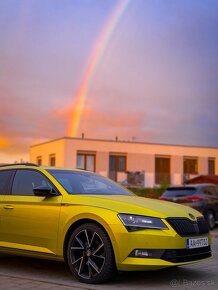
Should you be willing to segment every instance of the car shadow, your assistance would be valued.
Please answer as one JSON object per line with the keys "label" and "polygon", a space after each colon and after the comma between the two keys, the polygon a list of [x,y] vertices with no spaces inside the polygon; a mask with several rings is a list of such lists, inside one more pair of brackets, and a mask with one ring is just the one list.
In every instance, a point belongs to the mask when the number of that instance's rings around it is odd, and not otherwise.
{"label": "car shadow", "polygon": [[0,254],[0,275],[4,275],[9,277],[15,277],[28,279],[36,281],[42,281],[56,285],[62,285],[71,286],[77,289],[115,289],[119,288],[124,289],[145,289],[145,285],[150,288],[156,289],[157,288],[166,289],[179,287],[209,286],[216,282],[216,267],[210,266],[211,260],[205,261],[201,263],[178,267],[173,267],[155,271],[131,272],[119,272],[114,281],[99,285],[90,285],[77,282],[72,276],[66,264],[62,262],[53,261],[31,258]]}

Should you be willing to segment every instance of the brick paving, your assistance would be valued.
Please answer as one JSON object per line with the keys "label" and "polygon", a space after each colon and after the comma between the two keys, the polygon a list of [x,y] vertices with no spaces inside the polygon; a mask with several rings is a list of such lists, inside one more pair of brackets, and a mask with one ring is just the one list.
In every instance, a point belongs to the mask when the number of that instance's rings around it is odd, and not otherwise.
{"label": "brick paving", "polygon": [[84,288],[76,286],[77,287],[68,286],[60,284],[42,281],[37,281],[33,279],[30,279],[18,277],[13,277],[6,275],[1,275],[0,273],[0,289],[9,290],[62,290],[83,289],[87,289],[89,288]]}

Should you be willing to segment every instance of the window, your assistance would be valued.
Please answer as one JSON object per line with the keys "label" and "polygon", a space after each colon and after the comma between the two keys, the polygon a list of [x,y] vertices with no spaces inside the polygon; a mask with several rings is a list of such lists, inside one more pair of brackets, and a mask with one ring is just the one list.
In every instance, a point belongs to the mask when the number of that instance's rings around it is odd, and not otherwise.
{"label": "window", "polygon": [[12,188],[12,195],[19,195],[23,196],[28,195],[34,195],[33,190],[33,188],[40,186],[48,186],[52,188],[52,186],[50,182],[40,173],[33,170],[17,170],[14,180]]}
{"label": "window", "polygon": [[110,155],[109,160],[109,177],[114,180],[117,181],[118,179],[118,173],[121,172],[126,172],[126,156],[118,155]]}
{"label": "window", "polygon": [[36,164],[40,166],[42,165],[42,157],[40,156],[39,155],[36,159]]}
{"label": "window", "polygon": [[47,171],[60,183],[69,194],[92,194],[97,195],[95,194],[106,195],[133,195],[129,191],[118,185],[112,181],[102,176],[93,173],[68,170],[56,170],[48,169]]}
{"label": "window", "polygon": [[211,175],[215,175],[215,158],[209,158],[208,161],[208,174]]}
{"label": "window", "polygon": [[155,184],[170,184],[170,158],[166,156],[162,156],[158,157],[155,157]]}
{"label": "window", "polygon": [[185,157],[184,160],[184,174],[198,174],[198,159],[193,157],[194,158],[190,157]]}
{"label": "window", "polygon": [[216,185],[212,186],[208,186],[204,188],[203,193],[207,195],[209,195],[215,198],[217,198],[218,196],[218,186],[214,186]]}
{"label": "window", "polygon": [[77,168],[86,170],[94,172],[95,171],[95,167],[96,157],[95,153],[85,152],[78,152],[77,155]]}
{"label": "window", "polygon": [[11,170],[8,170],[4,171],[0,171],[0,195],[3,195],[7,194],[7,190],[8,184],[10,180],[10,178],[12,174],[15,171]]}
{"label": "window", "polygon": [[55,154],[50,154],[49,157],[49,165],[51,166],[55,166],[56,164],[56,158]]}

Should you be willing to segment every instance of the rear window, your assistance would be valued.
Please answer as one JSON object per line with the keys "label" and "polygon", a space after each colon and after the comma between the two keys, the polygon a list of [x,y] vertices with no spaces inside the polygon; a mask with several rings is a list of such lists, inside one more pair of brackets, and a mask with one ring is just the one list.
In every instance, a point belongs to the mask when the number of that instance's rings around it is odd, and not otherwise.
{"label": "rear window", "polygon": [[178,187],[174,188],[169,188],[164,192],[163,196],[168,197],[180,197],[193,195],[196,191],[196,188],[190,187],[185,187],[187,188],[181,187],[176,188]]}

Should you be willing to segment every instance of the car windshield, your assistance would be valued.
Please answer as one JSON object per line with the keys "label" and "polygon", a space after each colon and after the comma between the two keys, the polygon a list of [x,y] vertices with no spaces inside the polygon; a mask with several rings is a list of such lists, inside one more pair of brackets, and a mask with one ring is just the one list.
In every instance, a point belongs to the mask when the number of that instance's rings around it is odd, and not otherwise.
{"label": "car windshield", "polygon": [[164,192],[163,196],[166,197],[180,197],[193,195],[196,191],[196,188],[192,187],[185,187],[187,188],[181,187],[177,187],[179,188],[169,188]]}
{"label": "car windshield", "polygon": [[133,195],[131,192],[120,186],[114,182],[102,176],[89,172],[78,171],[66,170],[55,170],[49,169],[51,170],[47,170],[64,188],[68,193],[73,194],[92,194],[115,195]]}

